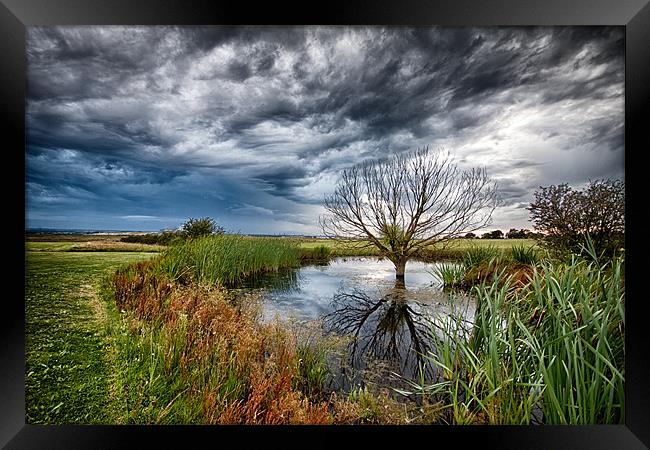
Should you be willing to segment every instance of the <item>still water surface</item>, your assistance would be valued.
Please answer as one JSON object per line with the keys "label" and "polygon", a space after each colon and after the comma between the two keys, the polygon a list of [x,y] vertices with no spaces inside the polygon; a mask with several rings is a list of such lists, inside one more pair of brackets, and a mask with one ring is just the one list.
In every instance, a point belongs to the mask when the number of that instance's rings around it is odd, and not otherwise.
{"label": "still water surface", "polygon": [[422,374],[427,381],[436,379],[436,371],[423,355],[435,353],[439,326],[451,316],[461,317],[470,322],[474,315],[475,304],[472,298],[464,294],[444,292],[439,278],[432,273],[436,263],[409,261],[406,267],[405,287],[396,286],[394,265],[386,259],[368,258],[336,258],[326,265],[312,265],[258,280],[246,287],[261,293],[264,320],[281,319],[318,326],[324,333],[341,337],[344,343],[338,354],[333,347],[330,356],[330,368],[334,375],[330,381],[330,388],[346,391],[353,385],[372,383],[387,387],[404,386],[402,377],[418,380]]}

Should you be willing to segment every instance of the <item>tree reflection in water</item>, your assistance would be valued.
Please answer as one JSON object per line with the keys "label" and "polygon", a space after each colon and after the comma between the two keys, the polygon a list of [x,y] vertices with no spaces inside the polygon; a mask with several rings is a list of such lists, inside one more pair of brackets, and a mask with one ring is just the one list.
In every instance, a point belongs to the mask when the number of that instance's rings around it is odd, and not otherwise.
{"label": "tree reflection in water", "polygon": [[395,372],[405,377],[419,379],[423,374],[426,380],[432,380],[435,376],[432,364],[425,364],[426,360],[425,355],[433,351],[436,338],[434,331],[436,327],[432,305],[408,299],[409,292],[403,286],[397,286],[373,297],[366,291],[357,288],[348,292],[339,292],[334,297],[331,305],[332,311],[324,317],[326,330],[352,338],[348,348],[348,364],[357,371],[367,369],[370,361],[380,361],[388,365],[390,372]]}

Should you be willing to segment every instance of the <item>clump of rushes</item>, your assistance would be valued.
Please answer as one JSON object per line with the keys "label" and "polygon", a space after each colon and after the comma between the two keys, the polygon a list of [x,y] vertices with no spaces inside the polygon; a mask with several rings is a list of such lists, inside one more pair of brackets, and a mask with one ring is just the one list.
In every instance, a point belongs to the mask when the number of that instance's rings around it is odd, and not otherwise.
{"label": "clump of rushes", "polygon": [[463,264],[468,270],[475,269],[483,265],[489,265],[492,261],[497,260],[502,256],[501,251],[493,245],[483,246],[475,245],[471,245],[468,250],[463,253],[462,260]]}
{"label": "clump of rushes", "polygon": [[312,248],[312,255],[311,255],[313,259],[320,262],[324,262],[328,261],[332,253],[330,247],[324,245],[320,245]]}
{"label": "clump of rushes", "polygon": [[617,258],[605,264],[574,257],[567,263],[542,262],[533,269],[529,282],[522,286],[503,270],[490,281],[473,287],[478,301],[473,325],[468,326],[461,319],[442,322],[435,353],[428,354],[428,359],[439,371],[440,381],[434,384],[410,383],[412,389],[401,391],[404,395],[419,394],[433,404],[442,405],[444,423],[527,424],[537,422],[549,424],[624,424],[624,330],[625,322],[624,307],[623,258]]}
{"label": "clump of rushes", "polygon": [[486,281],[489,282],[496,280],[500,283],[504,282],[506,278],[504,274],[510,276],[510,280],[513,284],[522,285],[528,282],[532,269],[532,265],[538,260],[537,255],[534,249],[523,247],[519,250],[515,250],[516,257],[508,259],[502,250],[491,245],[489,246],[471,246],[463,255],[461,259],[465,272],[464,277],[462,281],[454,285],[453,287],[470,288]]}
{"label": "clump of rushes", "polygon": [[479,283],[484,280],[493,277],[494,275],[502,265],[502,255],[501,251],[492,245],[486,246],[479,246],[473,245],[462,255],[462,262],[465,269],[464,287],[469,287]]}
{"label": "clump of rushes", "polygon": [[510,253],[511,259],[516,263],[524,265],[531,265],[535,264],[538,260],[538,255],[536,249],[532,246],[515,245],[511,248]]}
{"label": "clump of rushes", "polygon": [[298,358],[298,369],[299,376],[295,378],[294,387],[301,391],[310,398],[322,398],[326,393],[326,384],[329,373],[329,369],[327,361],[327,349],[317,343],[303,343],[297,347],[296,355]]}
{"label": "clump of rushes", "polygon": [[461,287],[464,283],[466,272],[467,272],[465,266],[461,263],[446,262],[437,264],[432,270],[431,273],[442,281],[444,287],[447,288]]}
{"label": "clump of rushes", "polygon": [[284,268],[297,267],[300,262],[300,250],[295,243],[279,239],[263,238],[250,238],[238,235],[228,235],[224,234],[193,239],[168,247],[158,262],[159,270],[172,280],[185,283],[191,280],[198,283],[211,284],[219,283],[224,286],[233,286],[243,279],[267,272],[276,272]]}

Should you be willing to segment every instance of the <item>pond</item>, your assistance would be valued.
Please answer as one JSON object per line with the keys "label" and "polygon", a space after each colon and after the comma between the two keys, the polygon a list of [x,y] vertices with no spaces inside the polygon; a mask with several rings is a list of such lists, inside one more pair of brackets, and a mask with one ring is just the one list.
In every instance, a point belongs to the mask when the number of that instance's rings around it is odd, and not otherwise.
{"label": "pond", "polygon": [[473,320],[475,305],[474,300],[466,294],[443,292],[441,280],[432,272],[436,264],[413,261],[407,262],[404,287],[395,284],[395,268],[389,260],[370,257],[360,258],[336,258],[326,265],[313,265],[259,279],[249,284],[243,291],[257,291],[261,294],[263,319],[267,321],[277,318],[340,338],[329,349],[329,364],[333,376],[329,387],[338,391],[348,391],[350,387],[373,383],[382,387],[404,387],[404,378],[433,381],[438,374],[422,355],[434,352],[438,334],[435,328],[451,317],[461,318],[468,321]]}

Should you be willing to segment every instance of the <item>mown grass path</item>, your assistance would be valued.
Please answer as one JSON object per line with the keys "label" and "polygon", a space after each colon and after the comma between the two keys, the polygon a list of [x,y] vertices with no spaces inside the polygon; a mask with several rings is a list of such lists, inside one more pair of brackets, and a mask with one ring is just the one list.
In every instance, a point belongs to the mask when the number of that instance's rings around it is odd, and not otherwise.
{"label": "mown grass path", "polygon": [[26,402],[26,423],[69,424],[74,423],[95,424],[119,422],[119,413],[115,398],[111,394],[110,378],[112,373],[110,349],[105,332],[105,307],[98,298],[97,291],[102,278],[122,265],[152,257],[153,253],[107,252],[38,252],[26,251],[25,307],[25,334],[26,368],[25,376]]}

